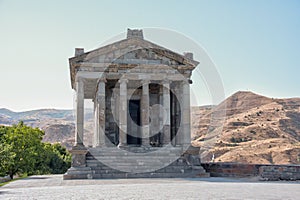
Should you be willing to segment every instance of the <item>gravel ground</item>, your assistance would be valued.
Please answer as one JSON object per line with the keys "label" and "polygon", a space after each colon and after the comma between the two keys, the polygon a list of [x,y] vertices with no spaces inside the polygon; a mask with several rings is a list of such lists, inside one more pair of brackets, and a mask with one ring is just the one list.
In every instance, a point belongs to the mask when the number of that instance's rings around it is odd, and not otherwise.
{"label": "gravel ground", "polygon": [[12,182],[0,188],[0,199],[41,199],[45,200],[50,199],[136,199],[224,199],[299,199],[300,195],[300,182],[258,182],[255,178],[249,179],[210,178],[184,179],[123,179],[89,180],[62,180],[62,175],[48,175],[46,176],[32,176],[28,178]]}

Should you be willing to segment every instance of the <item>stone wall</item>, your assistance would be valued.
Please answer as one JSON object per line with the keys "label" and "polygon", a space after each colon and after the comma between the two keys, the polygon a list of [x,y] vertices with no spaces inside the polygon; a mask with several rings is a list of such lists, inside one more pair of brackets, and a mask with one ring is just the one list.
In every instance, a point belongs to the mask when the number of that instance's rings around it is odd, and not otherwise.
{"label": "stone wall", "polygon": [[252,164],[230,163],[202,163],[202,165],[206,171],[206,172],[210,173],[210,177],[251,177],[256,176],[260,177],[260,180],[300,180],[300,165],[274,165]]}
{"label": "stone wall", "polygon": [[300,165],[272,165],[268,166],[261,166],[259,169],[259,173],[262,180],[272,180],[270,181],[277,180],[300,180]]}

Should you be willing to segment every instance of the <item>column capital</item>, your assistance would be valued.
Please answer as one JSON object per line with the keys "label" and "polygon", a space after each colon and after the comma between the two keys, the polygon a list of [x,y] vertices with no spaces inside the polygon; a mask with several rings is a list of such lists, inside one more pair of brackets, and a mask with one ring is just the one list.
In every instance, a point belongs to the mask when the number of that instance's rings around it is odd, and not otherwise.
{"label": "column capital", "polygon": [[[105,86],[107,81],[106,80],[105,76],[101,76],[97,81],[96,91],[95,92],[94,97],[96,100],[96,102],[99,102],[100,101],[99,98],[103,97],[104,97],[105,100]],[[101,100],[102,102],[103,98]]]}
{"label": "column capital", "polygon": [[182,86],[189,86],[190,83],[189,80],[182,80],[184,81],[180,81],[179,84]]}
{"label": "column capital", "polygon": [[171,80],[167,78],[166,77],[163,81],[162,79],[162,84],[170,84]]}
{"label": "column capital", "polygon": [[150,79],[142,79],[141,82],[143,85],[146,84],[150,84],[151,83]]}
{"label": "column capital", "polygon": [[107,81],[105,75],[102,75],[98,80],[97,82],[100,83],[98,82],[102,82],[106,83]]}
{"label": "column capital", "polygon": [[121,84],[124,83],[128,83],[128,79],[121,78],[122,79],[120,79],[117,81]]}
{"label": "column capital", "polygon": [[75,80],[76,83],[84,83],[85,82],[85,78],[80,76],[77,76]]}

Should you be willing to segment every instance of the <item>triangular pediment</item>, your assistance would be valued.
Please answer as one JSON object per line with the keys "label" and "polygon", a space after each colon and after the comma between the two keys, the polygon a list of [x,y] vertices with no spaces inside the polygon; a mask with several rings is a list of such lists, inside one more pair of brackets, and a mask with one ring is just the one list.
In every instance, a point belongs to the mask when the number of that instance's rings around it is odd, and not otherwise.
{"label": "triangular pediment", "polygon": [[87,63],[114,63],[133,64],[131,63],[140,64],[154,64],[177,65],[187,65],[195,67],[198,65],[198,62],[172,51],[160,46],[146,40],[141,39],[137,38],[131,38],[129,39],[121,40],[121,41],[87,52],[81,55],[70,58],[70,63],[78,63],[82,62]]}
{"label": "triangular pediment", "polygon": [[79,67],[84,67],[84,70],[88,71],[92,71],[103,68],[107,69],[108,66],[113,66],[115,70],[118,66],[131,65],[153,65],[154,67],[161,66],[171,66],[175,68],[179,68],[186,67],[190,72],[200,63],[192,59],[192,56],[185,56],[153,43],[149,41],[143,39],[143,37],[134,35],[123,40],[107,45],[85,53],[83,49],[78,48],[75,52],[75,56],[69,59],[72,88],[74,85],[75,77]]}
{"label": "triangular pediment", "polygon": [[160,53],[159,50],[155,49],[144,48],[140,48],[126,53],[113,61],[114,64],[139,64],[158,65],[170,65],[168,66],[175,65],[183,65],[183,63],[179,60],[175,60],[168,57]]}
{"label": "triangular pediment", "polygon": [[170,58],[160,53],[160,51],[156,49],[141,48],[137,48],[137,49],[125,51],[117,55],[113,51],[113,56],[111,57],[108,55],[102,55],[91,58],[86,59],[84,62],[93,63],[102,63],[123,64],[138,64],[157,65],[170,65],[168,66],[176,65],[176,66],[180,65],[184,65],[183,60],[184,59],[178,60],[180,59],[177,60]]}

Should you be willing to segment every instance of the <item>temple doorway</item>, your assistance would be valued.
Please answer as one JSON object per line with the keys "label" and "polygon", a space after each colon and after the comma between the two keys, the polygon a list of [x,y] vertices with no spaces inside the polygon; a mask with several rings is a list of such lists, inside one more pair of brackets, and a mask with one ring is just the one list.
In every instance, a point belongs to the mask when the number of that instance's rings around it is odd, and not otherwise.
{"label": "temple doorway", "polygon": [[129,100],[129,110],[128,108],[129,113],[128,122],[127,120],[128,127],[127,134],[127,144],[129,145],[136,146],[140,146],[141,144],[140,125],[140,100]]}

